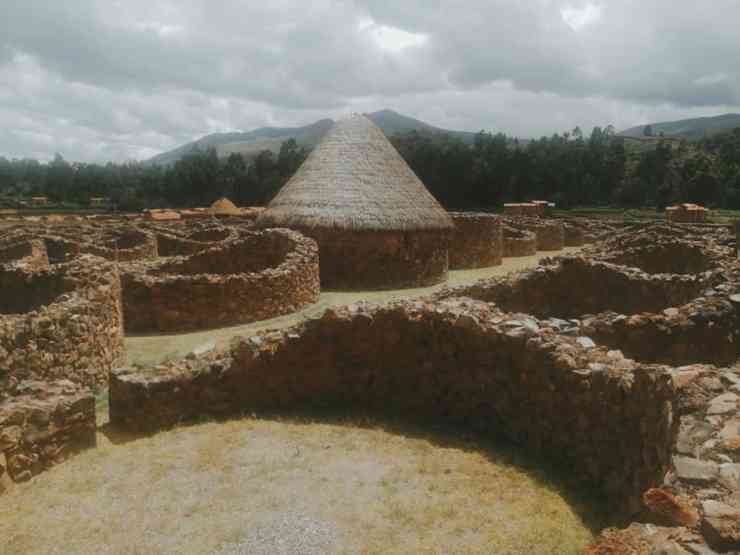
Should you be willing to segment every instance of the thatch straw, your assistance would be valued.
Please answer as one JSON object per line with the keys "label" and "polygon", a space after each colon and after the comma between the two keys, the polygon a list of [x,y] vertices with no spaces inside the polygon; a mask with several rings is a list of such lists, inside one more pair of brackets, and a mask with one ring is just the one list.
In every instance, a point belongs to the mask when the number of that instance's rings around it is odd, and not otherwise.
{"label": "thatch straw", "polygon": [[227,198],[221,198],[213,203],[210,207],[209,210],[210,213],[215,215],[232,216],[237,216],[241,213],[238,207],[231,201]]}
{"label": "thatch straw", "polygon": [[452,220],[391,144],[380,129],[364,116],[354,115],[336,123],[295,174],[271,202],[257,221],[257,225],[302,228],[336,228],[356,230],[429,230],[450,229],[454,227]]}

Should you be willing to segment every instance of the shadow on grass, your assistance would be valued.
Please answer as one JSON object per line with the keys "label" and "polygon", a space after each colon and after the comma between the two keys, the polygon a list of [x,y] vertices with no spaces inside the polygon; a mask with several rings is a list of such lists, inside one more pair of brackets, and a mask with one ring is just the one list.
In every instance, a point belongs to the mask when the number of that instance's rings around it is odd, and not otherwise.
{"label": "shadow on grass", "polygon": [[[515,468],[540,487],[561,497],[591,532],[595,535],[608,526],[626,525],[627,521],[618,518],[610,508],[608,500],[598,488],[586,486],[570,469],[549,460],[547,456],[534,455],[501,435],[482,434],[441,420],[421,420],[399,414],[378,414],[373,412],[357,411],[347,412],[334,409],[290,410],[279,413],[245,414],[240,418],[284,423],[292,425],[305,426],[320,424],[368,430],[377,430],[410,439],[426,441],[438,448],[448,448],[481,455],[492,465]],[[107,422],[97,430],[106,436],[111,443],[118,445],[152,436],[157,433],[133,433],[119,430]],[[177,428],[196,427],[205,423],[240,419],[236,417],[218,419],[206,417],[182,423]]]}

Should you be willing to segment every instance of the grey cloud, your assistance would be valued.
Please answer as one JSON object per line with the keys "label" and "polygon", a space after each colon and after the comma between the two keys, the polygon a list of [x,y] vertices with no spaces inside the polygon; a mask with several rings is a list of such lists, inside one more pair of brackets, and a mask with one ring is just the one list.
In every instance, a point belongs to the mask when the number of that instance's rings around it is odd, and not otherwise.
{"label": "grey cloud", "polygon": [[[740,6],[735,0],[717,0],[710,5],[684,0],[590,0],[602,17],[574,31],[560,15],[565,8],[585,8],[586,0],[471,0],[464,3],[448,0],[406,0],[400,3],[377,0],[318,0],[314,2],[226,0],[217,3],[204,0],[68,0],[61,2],[26,0],[6,3],[0,23],[0,129],[0,155],[50,157],[57,149],[70,158],[98,160],[144,157],[212,132],[272,125],[297,125],[356,109],[369,110],[390,107],[440,126],[477,130],[483,128],[530,136],[581,126],[613,124],[624,127],[650,120],[739,110],[740,102],[740,38],[736,30]],[[383,49],[372,32],[381,26],[424,35],[426,41],[398,51]]]}

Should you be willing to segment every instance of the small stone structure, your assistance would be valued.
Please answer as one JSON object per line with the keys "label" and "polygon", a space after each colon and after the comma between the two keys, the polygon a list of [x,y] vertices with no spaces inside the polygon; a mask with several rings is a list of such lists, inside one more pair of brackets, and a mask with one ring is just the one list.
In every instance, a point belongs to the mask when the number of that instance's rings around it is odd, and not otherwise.
{"label": "small stone structure", "polygon": [[319,286],[318,249],[314,241],[289,230],[270,229],[259,231],[245,232],[241,238],[186,257],[171,257],[152,262],[131,263],[122,267],[123,307],[126,330],[130,332],[169,332],[220,327],[266,319],[293,312],[318,300]]}
{"label": "small stone structure", "polygon": [[491,214],[466,212],[450,212],[456,228],[449,247],[449,263],[450,269],[469,269],[493,266],[502,264],[503,244],[502,223],[499,217]]}
{"label": "small stone structure", "polygon": [[539,218],[519,217],[515,218],[505,217],[504,222],[513,228],[522,229],[535,233],[537,240],[537,251],[555,251],[562,250],[565,245],[565,234],[563,222],[556,220],[551,220]]}
{"label": "small stone structure", "polygon": [[665,211],[666,218],[668,222],[683,223],[703,223],[707,221],[709,210],[702,206],[689,203],[685,203],[679,205],[667,207]]}
{"label": "small stone structure", "polygon": [[110,423],[123,430],[154,431],[203,415],[237,415],[245,412],[337,407],[397,412],[411,418],[448,420],[486,434],[503,434],[537,454],[569,465],[576,477],[602,488],[620,508],[629,513],[638,509],[641,492],[660,483],[668,467],[677,426],[673,408],[675,389],[667,367],[636,364],[616,352],[593,348],[581,340],[559,335],[533,319],[498,312],[485,303],[457,299],[438,303],[403,302],[381,307],[363,304],[327,311],[322,317],[287,330],[234,339],[230,351],[216,352],[147,369],[122,369],[110,373]]}
{"label": "small stone structure", "polygon": [[154,259],[158,257],[157,241],[154,235],[143,230],[131,227],[120,227],[115,229],[108,230],[86,239],[81,247],[81,252],[92,254],[110,260],[122,262],[138,260]]}
{"label": "small stone structure", "polygon": [[537,238],[535,233],[522,229],[518,229],[504,223],[502,229],[503,253],[503,257],[521,257],[533,255],[537,253]]}
{"label": "small stone structure", "polygon": [[533,203],[506,203],[504,206],[504,214],[507,216],[517,216],[536,217],[540,216],[543,211],[541,207]]}
{"label": "small stone structure", "polygon": [[96,429],[95,398],[90,390],[82,390],[70,381],[61,380],[53,382],[28,381],[17,384],[12,390],[0,391],[0,477],[6,469],[11,479],[16,482],[26,481],[53,465],[63,461],[76,452],[96,445]]}
{"label": "small stone structure", "polygon": [[26,379],[45,381],[65,379],[89,387],[105,384],[109,370],[120,362],[123,352],[123,331],[120,282],[115,266],[105,260],[87,255],[83,255],[69,263],[54,265],[47,269],[28,273],[16,267],[0,267],[0,387],[0,391]]}
{"label": "small stone structure", "polygon": [[12,265],[20,269],[25,272],[32,272],[42,270],[48,268],[49,264],[49,260],[45,246],[42,241],[30,237],[16,236],[10,236],[0,242],[0,266]]}

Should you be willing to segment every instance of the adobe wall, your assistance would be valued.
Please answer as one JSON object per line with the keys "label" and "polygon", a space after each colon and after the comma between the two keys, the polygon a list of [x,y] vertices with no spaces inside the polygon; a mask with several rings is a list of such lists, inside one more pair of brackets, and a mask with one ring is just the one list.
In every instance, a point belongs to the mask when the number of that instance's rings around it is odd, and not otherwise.
{"label": "adobe wall", "polygon": [[111,424],[122,430],[155,431],[201,415],[237,415],[245,412],[327,407],[397,413],[421,420],[440,419],[466,426],[484,434],[504,435],[539,455],[567,464],[576,478],[604,489],[620,509],[631,512],[638,508],[640,493],[664,479],[678,423],[673,417],[674,384],[666,367],[640,365],[604,349],[586,349],[575,339],[556,335],[552,330],[500,313],[483,303],[459,299],[439,303],[409,302],[380,307],[363,304],[327,311],[324,316],[288,330],[235,339],[229,352],[206,355],[147,369],[113,370],[109,382]]}
{"label": "adobe wall", "polygon": [[214,328],[266,319],[293,312],[318,300],[319,289],[318,249],[314,241],[288,230],[272,229],[246,233],[241,238],[188,257],[172,257],[153,262],[132,263],[122,267],[123,306],[125,327],[128,332],[159,332]]}
{"label": "adobe wall", "polygon": [[123,353],[123,331],[120,280],[114,264],[89,255],[83,255],[72,262],[53,266],[49,269],[28,274],[18,271],[0,271],[0,301],[2,308],[0,316],[0,393],[22,380],[32,379],[42,381],[65,379],[91,388],[106,383],[108,371],[121,361]]}
{"label": "adobe wall", "polygon": [[502,264],[503,242],[502,225],[499,217],[491,214],[463,212],[449,212],[456,226],[449,249],[449,269],[469,269],[487,267]]}
{"label": "adobe wall", "polygon": [[555,251],[562,250],[565,245],[565,233],[563,223],[558,220],[552,220],[539,218],[523,217],[505,217],[504,222],[515,228],[531,231],[537,236],[537,251]]}
{"label": "adobe wall", "polygon": [[533,255],[537,253],[537,238],[535,233],[528,231],[515,228],[503,223],[502,231],[503,257],[521,257]]}
{"label": "adobe wall", "polygon": [[321,286],[325,289],[354,290],[387,289],[421,287],[434,285],[446,280],[448,271],[448,252],[452,231],[356,231],[340,229],[330,230],[320,228],[298,229],[303,234],[314,239],[319,244],[320,258]]}
{"label": "adobe wall", "polygon": [[60,463],[76,452],[96,445],[96,428],[95,399],[91,390],[82,390],[70,381],[63,380],[54,382],[24,382],[16,385],[11,396],[4,397],[0,391],[0,477],[6,470],[13,482],[24,482],[52,466]]}

